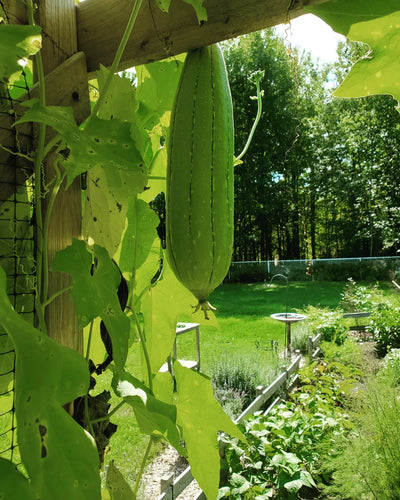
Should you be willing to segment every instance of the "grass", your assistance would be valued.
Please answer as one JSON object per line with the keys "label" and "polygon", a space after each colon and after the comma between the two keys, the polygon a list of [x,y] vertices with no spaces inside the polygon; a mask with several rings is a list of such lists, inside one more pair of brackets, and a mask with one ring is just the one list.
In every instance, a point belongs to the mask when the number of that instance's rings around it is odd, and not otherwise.
{"label": "grass", "polygon": [[[215,363],[222,355],[235,358],[240,355],[244,359],[255,356],[259,358],[259,364],[270,364],[272,355],[262,349],[270,345],[270,340],[278,341],[278,348],[283,349],[285,342],[285,325],[271,318],[270,314],[282,312],[294,312],[305,309],[309,305],[336,308],[340,300],[345,283],[325,282],[296,282],[290,283],[274,282],[271,287],[266,284],[224,284],[214,291],[210,298],[210,302],[218,309],[217,315],[220,327],[219,331],[211,327],[201,326],[201,359],[202,371],[209,375]],[[194,359],[195,351],[194,337],[189,334],[178,337],[178,356],[184,359]],[[293,325],[291,332],[295,332],[297,326]],[[257,343],[262,348],[257,350]]]}
{"label": "grass", "polygon": [[[224,284],[214,291],[209,300],[218,310],[217,315],[221,329],[205,326],[200,326],[201,362],[201,371],[211,377],[222,359],[237,365],[243,362],[257,368],[262,381],[271,375],[271,366],[276,366],[276,355],[263,349],[270,345],[270,340],[277,341],[281,350],[284,346],[285,334],[284,324],[270,318],[270,314],[282,312],[300,312],[310,305],[334,309],[338,307],[346,282],[292,282],[286,287],[286,283],[276,281],[270,286],[266,284]],[[124,406],[110,419],[120,427],[117,432],[111,439],[110,451],[105,461],[115,460],[116,465],[132,486],[148,439],[139,432],[133,412],[129,407]],[[195,332],[179,336],[177,354],[180,359],[196,359]],[[140,378],[140,356],[138,344],[136,342],[129,352],[127,369]],[[107,370],[98,383],[97,390],[108,387],[111,381],[111,372]],[[153,450],[153,457],[162,447],[159,443]],[[393,293],[392,289],[382,286],[383,293]],[[114,395],[111,401],[113,406],[119,402]],[[292,333],[299,327],[300,323],[293,326]]]}

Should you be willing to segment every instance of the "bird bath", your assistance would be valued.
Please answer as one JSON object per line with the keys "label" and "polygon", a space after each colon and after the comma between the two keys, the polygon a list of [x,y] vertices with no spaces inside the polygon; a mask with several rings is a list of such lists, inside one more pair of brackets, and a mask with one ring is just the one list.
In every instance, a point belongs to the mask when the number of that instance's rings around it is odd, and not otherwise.
{"label": "bird bath", "polygon": [[291,339],[291,324],[302,321],[308,316],[296,313],[276,313],[271,315],[271,318],[286,324],[286,342],[287,352],[290,357]]}

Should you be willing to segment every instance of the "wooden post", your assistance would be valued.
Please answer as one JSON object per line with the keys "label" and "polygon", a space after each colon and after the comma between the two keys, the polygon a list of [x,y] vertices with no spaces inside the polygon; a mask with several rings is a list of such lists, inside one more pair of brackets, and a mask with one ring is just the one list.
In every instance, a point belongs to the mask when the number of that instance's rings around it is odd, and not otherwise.
{"label": "wooden post", "polygon": [[[53,71],[77,52],[76,17],[75,0],[41,0],[39,4],[39,14],[37,22],[42,28],[43,38],[42,58],[46,75]],[[63,185],[56,199],[51,216],[48,239],[48,250],[50,265],[56,252],[71,244],[74,238],[81,238],[81,227],[82,215],[80,182],[78,178],[67,191]],[[79,61],[72,60],[71,64],[65,63],[62,70],[58,69],[59,75],[60,99],[54,102],[49,91],[46,105],[60,105],[62,100],[64,105],[74,106],[76,119],[81,122],[90,112],[87,82],[86,66],[83,55]],[[53,301],[46,309],[46,322],[49,334],[53,338],[62,344],[83,353],[83,335],[81,330],[78,326],[74,305],[69,293],[65,293]],[[49,296],[71,284],[70,276],[57,272],[50,272],[49,281]],[[47,184],[54,176],[54,167],[50,160],[44,167],[44,179]],[[46,197],[43,201],[43,213],[47,210],[48,200]],[[78,92],[77,85],[82,89]]]}

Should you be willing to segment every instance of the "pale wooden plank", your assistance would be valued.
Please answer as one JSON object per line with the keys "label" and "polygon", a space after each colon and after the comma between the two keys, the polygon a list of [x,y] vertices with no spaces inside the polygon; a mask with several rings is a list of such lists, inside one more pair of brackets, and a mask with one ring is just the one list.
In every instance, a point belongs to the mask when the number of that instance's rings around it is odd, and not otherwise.
{"label": "pale wooden plank", "polygon": [[[40,0],[39,7],[38,24],[42,27],[43,35],[43,42],[42,55],[45,74],[50,73],[77,51],[76,20],[76,13],[75,0]],[[68,190],[62,185],[55,202],[50,221],[48,239],[48,253],[50,264],[57,251],[71,244],[73,239],[81,237],[82,212],[80,179],[78,177]],[[49,335],[59,343],[83,353],[83,334],[78,325],[74,304],[69,293],[65,293],[54,300],[46,309],[45,318]],[[86,63],[78,66],[71,65],[58,73],[56,81],[60,96],[66,96],[70,101],[74,101],[82,117],[90,115],[90,105],[87,85],[85,91],[76,96],[73,91],[75,81],[87,82]],[[49,296],[71,285],[71,277],[63,273],[55,272],[49,272]],[[51,158],[44,164],[44,177],[47,183],[55,175]],[[53,101],[51,95],[46,92],[46,105],[58,105],[63,103]],[[45,215],[48,205],[48,197],[43,200],[42,207]]]}
{"label": "pale wooden plank", "polygon": [[[144,2],[138,17],[134,32],[127,46],[119,70],[137,65],[159,60],[200,47],[286,22],[305,13],[304,6],[322,3],[328,0],[264,0],[206,0],[204,4],[208,14],[208,21],[199,26],[194,10],[189,4],[176,0],[172,0],[170,14],[162,13],[153,2]],[[86,0],[77,5],[78,49],[86,53],[89,72],[97,71],[100,64],[110,66],[126,25],[132,6],[131,0]]]}

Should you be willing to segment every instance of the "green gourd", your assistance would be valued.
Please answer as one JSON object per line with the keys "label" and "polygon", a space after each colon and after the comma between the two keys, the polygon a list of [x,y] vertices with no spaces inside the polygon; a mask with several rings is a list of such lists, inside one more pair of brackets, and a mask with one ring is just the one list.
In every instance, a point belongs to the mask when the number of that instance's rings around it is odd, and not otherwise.
{"label": "green gourd", "polygon": [[166,204],[166,247],[169,264],[179,281],[195,295],[199,302],[197,309],[202,308],[207,318],[207,310],[212,308],[207,300],[210,293],[222,282],[228,271],[231,260],[233,244],[233,226],[234,184],[233,176],[234,140],[232,101],[224,58],[218,45],[212,45],[189,52],[185,60],[171,115],[168,154]]}

